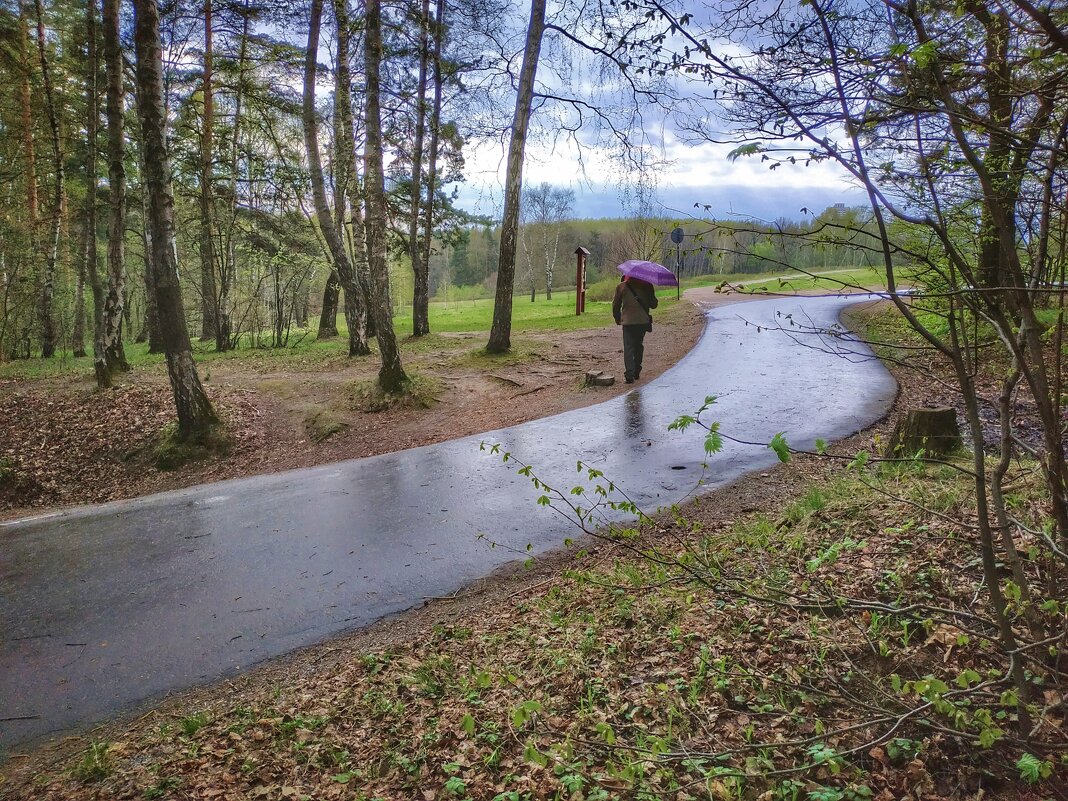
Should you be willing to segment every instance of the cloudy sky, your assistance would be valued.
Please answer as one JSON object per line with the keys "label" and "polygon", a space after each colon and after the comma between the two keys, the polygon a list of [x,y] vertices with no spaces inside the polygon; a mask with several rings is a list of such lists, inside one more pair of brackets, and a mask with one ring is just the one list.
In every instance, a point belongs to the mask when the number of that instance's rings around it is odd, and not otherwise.
{"label": "cloudy sky", "polygon": [[[850,185],[844,172],[831,165],[783,165],[772,171],[758,156],[729,161],[728,154],[737,144],[703,142],[697,146],[681,139],[670,120],[678,115],[687,127],[717,125],[716,101],[708,98],[710,86],[679,75],[661,84],[667,103],[633,106],[627,83],[603,72],[602,63],[577,56],[565,46],[543,53],[537,76],[538,92],[557,97],[577,97],[602,110],[635,141],[647,146],[650,157],[662,163],[654,178],[656,207],[648,211],[670,218],[741,216],[771,221],[778,218],[801,219],[803,207],[815,215],[832,204],[864,205],[866,196]],[[625,187],[620,166],[605,151],[589,145],[579,154],[574,136],[591,143],[599,134],[584,128],[573,135],[559,133],[574,117],[565,104],[547,102],[536,108],[531,123],[533,141],[528,143],[523,183],[529,185],[543,182],[573,188],[576,194],[575,217],[630,217],[637,210]],[[502,205],[506,142],[469,143],[465,150],[467,182],[459,188],[462,207],[499,219]],[[737,42],[718,43],[717,50],[737,58],[748,52]],[[526,20],[524,0],[516,0],[516,19]],[[720,131],[720,138],[737,138]],[[555,40],[547,36],[547,48]]]}
{"label": "cloudy sky", "polygon": [[[661,151],[666,165],[657,171],[655,201],[664,217],[683,219],[690,216],[713,216],[720,219],[742,216],[772,221],[778,218],[801,219],[803,207],[816,214],[834,203],[864,204],[865,196],[849,184],[844,174],[828,164],[810,165],[783,165],[772,171],[757,156],[730,161],[727,156],[731,146],[714,144],[691,146],[668,137]],[[613,176],[620,174],[617,165],[603,155],[585,153],[581,161],[574,149],[560,148],[555,152],[535,147],[528,155],[523,182],[528,185],[545,182],[574,189],[577,198],[574,216],[591,218],[628,216],[634,208]],[[467,209],[495,217],[500,215],[505,163],[503,151],[495,146],[485,146],[467,154],[468,182],[460,187],[460,203]],[[710,205],[708,213],[694,204]]]}

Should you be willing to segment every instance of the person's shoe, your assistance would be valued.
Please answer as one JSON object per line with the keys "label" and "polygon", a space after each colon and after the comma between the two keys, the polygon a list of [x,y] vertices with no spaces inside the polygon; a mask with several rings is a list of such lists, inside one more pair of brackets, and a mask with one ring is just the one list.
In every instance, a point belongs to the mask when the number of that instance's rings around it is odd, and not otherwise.
{"label": "person's shoe", "polygon": [[634,383],[635,379],[629,376],[625,376],[624,380],[626,384],[630,384]]}

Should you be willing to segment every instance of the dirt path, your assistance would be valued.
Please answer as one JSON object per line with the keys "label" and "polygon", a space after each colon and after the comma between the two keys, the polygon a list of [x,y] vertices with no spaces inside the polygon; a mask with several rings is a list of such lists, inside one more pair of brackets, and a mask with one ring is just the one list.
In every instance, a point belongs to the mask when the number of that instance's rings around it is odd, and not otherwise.
{"label": "dirt path", "polygon": [[[591,330],[525,332],[516,338],[513,353],[498,358],[484,355],[482,333],[443,334],[402,343],[406,368],[423,379],[432,400],[429,407],[363,411],[356,394],[378,372],[375,358],[347,359],[341,352],[324,360],[281,356],[274,352],[248,351],[201,365],[205,385],[225,420],[233,446],[227,455],[169,471],[156,467],[155,442],[172,418],[170,394],[161,364],[128,373],[114,392],[96,393],[88,376],[0,381],[0,519],[11,519],[57,507],[122,499],[208,482],[385,453],[504,427],[601,402],[627,391],[621,380],[613,387],[583,388],[584,373],[596,369],[620,377],[622,369],[621,337],[614,324]],[[705,288],[686,292],[687,301],[658,312],[655,331],[648,337],[643,380],[655,378],[689,351],[702,331],[701,307],[748,299]]]}

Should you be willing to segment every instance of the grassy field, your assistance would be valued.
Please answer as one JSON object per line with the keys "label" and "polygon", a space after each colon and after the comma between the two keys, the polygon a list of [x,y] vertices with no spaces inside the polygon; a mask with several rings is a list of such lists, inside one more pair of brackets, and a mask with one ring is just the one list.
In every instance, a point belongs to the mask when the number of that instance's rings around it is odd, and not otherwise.
{"label": "grassy field", "polygon": [[[324,341],[315,340],[315,330],[293,329],[286,348],[278,349],[252,347],[251,337],[246,336],[237,350],[217,354],[213,342],[194,342],[194,355],[198,362],[212,362],[216,360],[249,360],[265,366],[270,364],[320,362],[345,358],[347,338],[343,315],[339,315],[340,337]],[[549,329],[565,331],[602,327],[611,324],[611,303],[587,298],[586,314],[575,316],[575,293],[574,289],[555,292],[551,302],[540,296],[533,304],[526,295],[516,295],[513,301],[513,334]],[[818,288],[835,291],[846,285],[877,286],[880,281],[879,272],[869,269],[830,272],[819,278],[803,276],[787,279],[745,274],[703,276],[683,279],[683,289],[717,285],[728,279],[732,285],[742,284],[747,292],[782,292]],[[492,297],[470,300],[438,301],[430,303],[430,326],[434,334],[466,332],[487,333],[491,327],[494,301]],[[33,359],[0,364],[0,378],[41,378],[92,372],[91,357],[73,358],[69,351],[62,351],[52,360]],[[396,334],[403,339],[402,352],[442,346],[441,339],[432,335],[429,339],[411,340],[412,318],[410,307],[404,307],[394,319]],[[162,364],[162,354],[149,354],[146,344],[127,343],[126,352],[132,368]],[[677,289],[669,287],[658,289],[661,313],[676,301]]]}
{"label": "grassy field", "polygon": [[[343,315],[339,315],[340,337],[319,342],[313,329],[292,329],[287,347],[279,349],[251,347],[251,337],[244,337],[239,349],[223,353],[216,353],[213,342],[193,342],[194,355],[198,362],[209,363],[218,360],[251,360],[262,365],[289,363],[314,363],[346,358],[347,336]],[[401,341],[402,353],[448,346],[437,334],[473,332],[488,336],[493,314],[493,298],[466,301],[436,302],[430,304],[431,337],[411,340],[412,320],[410,307],[394,318],[395,330]],[[575,291],[556,292],[551,302],[541,297],[533,304],[527,298],[517,296],[513,306],[513,335],[520,336],[527,331],[552,329],[567,330],[602,327],[612,322],[610,302],[587,302],[585,315],[575,316]],[[0,378],[46,378],[82,372],[92,374],[91,357],[74,358],[67,349],[50,360],[35,359],[0,363]],[[134,369],[163,363],[163,355],[148,353],[148,344],[126,343],[126,355]],[[675,301],[673,294],[666,302]],[[463,347],[471,348],[468,341]]]}
{"label": "grassy field", "polygon": [[[837,270],[812,275],[798,274],[794,276],[777,276],[769,278],[765,276],[731,276],[729,282],[733,285],[742,284],[746,292],[770,292],[781,293],[816,289],[834,292],[859,287],[877,288],[885,286],[885,279],[882,272],[873,268],[857,268],[845,270]],[[721,281],[713,281],[698,285],[717,284]]]}

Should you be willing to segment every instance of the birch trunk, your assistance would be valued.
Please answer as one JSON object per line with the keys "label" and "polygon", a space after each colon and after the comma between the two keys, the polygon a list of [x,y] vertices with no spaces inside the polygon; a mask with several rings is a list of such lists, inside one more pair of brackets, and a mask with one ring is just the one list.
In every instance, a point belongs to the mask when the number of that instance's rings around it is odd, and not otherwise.
{"label": "birch trunk", "polygon": [[[413,272],[413,335],[417,337],[429,334],[429,292],[428,265],[422,259],[422,250],[419,239],[419,225],[422,208],[422,162],[426,122],[426,103],[428,63],[430,58],[430,0],[423,0],[420,18],[420,47],[416,105],[416,121],[411,158],[412,167],[408,249]],[[430,232],[425,230],[424,235],[429,237]]]}
{"label": "birch trunk", "polygon": [[86,89],[87,121],[86,189],[84,224],[85,228],[85,245],[83,253],[83,260],[93,296],[93,350],[94,372],[98,388],[103,389],[112,387],[112,378],[106,362],[103,324],[104,314],[104,294],[98,268],[97,227],[97,152],[96,145],[99,121],[97,31],[97,13],[96,0],[88,0],[86,7],[87,38]]}
{"label": "birch trunk", "polygon": [[55,355],[56,338],[53,309],[62,218],[65,175],[58,120],[56,111],[51,69],[47,53],[42,1],[35,0],[38,52],[42,74],[46,115],[50,132],[54,177],[54,188],[51,227],[38,311],[40,342],[42,358],[51,358]]}
{"label": "birch trunk", "polygon": [[381,7],[380,0],[367,0],[365,8],[365,83],[366,91],[365,124],[366,128],[365,167],[365,192],[366,214],[365,226],[370,280],[373,300],[371,310],[375,320],[376,334],[382,361],[379,373],[379,385],[383,392],[392,393],[402,392],[409,381],[402,366],[392,322],[386,243],[386,209],[383,164],[383,141],[380,102],[380,71],[382,59]]}
{"label": "birch trunk", "polygon": [[[126,216],[126,178],[124,164],[125,143],[124,136],[124,89],[122,56],[120,38],[120,0],[103,0],[103,38],[106,80],[106,115],[108,134],[109,211],[107,252],[108,272],[108,287],[102,318],[104,356],[109,372],[124,371],[129,369],[123,346],[122,331],[126,300],[125,258],[124,243]],[[154,310],[154,304],[150,296],[147,305]],[[154,315],[149,314],[150,323]]]}
{"label": "birch trunk", "polygon": [[535,79],[545,25],[546,0],[532,0],[525,51],[520,77],[509,148],[506,176],[504,214],[502,222],[500,252],[493,321],[487,348],[489,353],[501,353],[510,350],[510,339],[516,252],[522,185],[522,171],[526,139],[531,111]]}
{"label": "birch trunk", "polygon": [[315,110],[315,88],[318,45],[321,24],[323,0],[312,0],[307,51],[305,63],[303,109],[303,128],[317,221],[331,253],[339,282],[345,293],[346,318],[349,330],[349,356],[365,355],[370,352],[365,336],[366,326],[366,310],[354,278],[352,266],[330,212],[326,194],[318,138],[318,128]]}

